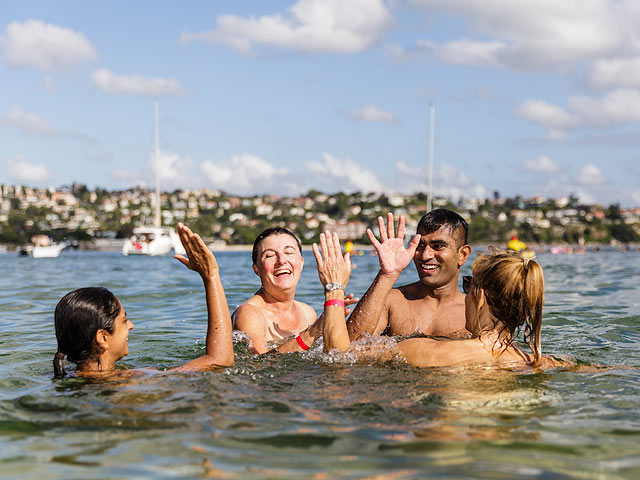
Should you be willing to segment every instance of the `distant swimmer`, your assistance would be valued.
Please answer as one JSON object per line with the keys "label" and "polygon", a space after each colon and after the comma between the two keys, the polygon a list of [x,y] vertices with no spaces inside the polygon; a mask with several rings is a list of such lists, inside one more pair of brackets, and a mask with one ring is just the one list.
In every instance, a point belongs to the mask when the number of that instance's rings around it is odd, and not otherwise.
{"label": "distant swimmer", "polygon": [[[570,362],[541,354],[541,332],[544,291],[543,269],[535,261],[523,258],[512,252],[493,251],[479,256],[472,265],[472,276],[464,278],[466,328],[471,332],[472,339],[442,340],[422,337],[403,340],[390,349],[381,349],[368,345],[350,349],[351,342],[343,311],[335,305],[336,299],[325,292],[324,352],[336,349],[361,357],[384,361],[398,359],[419,367],[462,365],[494,365],[510,368],[532,367],[537,368],[554,368],[570,366]],[[314,248],[318,266],[319,277],[322,284],[337,282],[346,285],[350,275],[350,261],[340,255],[338,237],[325,235],[321,250]],[[515,339],[520,328],[524,329],[524,340],[528,345],[529,351],[523,350]]]}
{"label": "distant swimmer", "polygon": [[512,235],[510,239],[507,243],[507,250],[510,250],[515,252],[519,252],[527,249],[527,245],[523,242],[519,240],[517,235]]}
{"label": "distant swimmer", "polygon": [[[238,307],[232,315],[235,329],[245,332],[250,338],[250,347],[255,353],[262,354],[274,351],[285,353],[305,351],[322,335],[322,320],[311,306],[295,299],[296,290],[304,264],[300,241],[290,230],[280,227],[273,227],[261,232],[254,242],[252,253],[253,271],[260,279],[262,286],[253,296]],[[344,298],[347,305],[354,302],[353,296]]]}
{"label": "distant swimmer", "polygon": [[[396,234],[393,215],[388,213],[386,226],[382,217],[378,218],[380,237],[378,242],[370,228],[367,233],[379,257],[380,269],[373,282],[348,319],[348,328],[351,339],[357,339],[366,334],[409,335],[415,333],[442,336],[468,336],[465,327],[465,296],[458,288],[458,278],[460,269],[468,259],[471,251],[467,238],[468,227],[466,221],[457,213],[444,209],[436,209],[423,216],[418,225],[417,234],[406,249],[404,243],[405,221],[401,215]],[[420,279],[416,282],[396,288],[392,288],[402,272],[413,259]]]}
{"label": "distant swimmer", "polygon": [[361,250],[356,250],[354,245],[352,241],[349,240],[345,242],[344,249],[344,253],[349,253],[351,257],[356,256],[361,256],[365,253]]}
{"label": "distant swimmer", "polygon": [[507,250],[513,251],[520,254],[523,258],[528,257],[526,258],[531,258],[535,257],[535,252],[529,250],[526,244],[520,240],[519,240],[517,235],[512,235],[510,239],[507,243]]}
{"label": "distant swimmer", "polygon": [[[63,362],[65,356],[76,365],[76,373],[82,375],[99,375],[113,372],[117,361],[129,354],[128,337],[134,325],[128,318],[125,309],[113,293],[102,287],[89,287],[75,290],[65,295],[57,304],[54,316],[57,345],[57,351],[53,361],[55,377],[61,378],[66,374]],[[188,268],[200,274],[204,284],[208,315],[205,354],[188,362],[175,370],[200,370],[218,366],[230,366],[234,364],[234,358],[230,315],[220,277],[217,261],[199,236],[183,225],[179,223],[178,232],[189,258],[178,255],[174,256]]]}
{"label": "distant swimmer", "polygon": [[354,247],[354,243],[349,240],[345,242],[344,251],[346,253],[352,254]]}

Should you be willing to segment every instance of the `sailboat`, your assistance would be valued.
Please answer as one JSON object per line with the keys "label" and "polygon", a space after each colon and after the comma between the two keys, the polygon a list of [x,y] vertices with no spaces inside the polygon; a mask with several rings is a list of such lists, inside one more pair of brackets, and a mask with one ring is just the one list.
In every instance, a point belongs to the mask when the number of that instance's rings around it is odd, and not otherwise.
{"label": "sailboat", "polygon": [[23,256],[31,256],[34,258],[57,258],[63,250],[68,247],[67,243],[57,243],[52,241],[48,236],[42,235],[34,235],[31,239],[33,245],[28,245],[23,247],[19,250],[19,254]]}
{"label": "sailboat", "polygon": [[152,226],[142,226],[134,228],[132,236],[126,239],[123,245],[122,250],[123,255],[148,255],[152,256],[167,255],[173,250],[175,254],[180,254],[184,255],[185,251],[176,232],[173,228],[162,226],[162,222],[160,204],[159,169],[160,164],[159,157],[159,137],[158,102],[156,101],[154,106],[155,158],[155,190],[154,199],[155,205],[154,222]]}

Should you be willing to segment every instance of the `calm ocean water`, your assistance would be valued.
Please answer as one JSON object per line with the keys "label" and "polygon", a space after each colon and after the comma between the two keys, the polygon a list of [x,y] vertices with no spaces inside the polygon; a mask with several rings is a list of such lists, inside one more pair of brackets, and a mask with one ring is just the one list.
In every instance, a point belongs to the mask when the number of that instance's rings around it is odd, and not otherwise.
{"label": "calm ocean water", "polygon": [[[422,369],[396,364],[351,364],[346,358],[324,356],[318,343],[308,353],[255,358],[240,344],[236,344],[236,367],[198,374],[162,372],[203,353],[206,315],[200,278],[171,258],[132,258],[113,253],[65,252],[57,259],[33,259],[1,254],[0,301],[0,477],[11,478],[359,478],[640,478],[640,252],[602,252],[583,255],[539,255],[548,286],[542,337],[544,353],[572,354],[583,365],[608,364],[608,369],[587,368],[543,373],[513,373],[486,368]],[[119,363],[130,368],[153,367],[161,371],[108,380],[52,379],[51,360],[56,348],[52,313],[59,298],[71,289],[91,285],[105,285],[119,297],[136,326],[129,338],[131,354]],[[249,252],[218,253],[228,300],[232,309],[258,288],[258,280],[251,270]],[[305,254],[306,264],[297,297],[320,310],[322,296],[312,255]],[[377,270],[377,258],[367,255],[357,258],[349,290],[362,296]],[[417,276],[411,265],[400,280],[410,282]]]}

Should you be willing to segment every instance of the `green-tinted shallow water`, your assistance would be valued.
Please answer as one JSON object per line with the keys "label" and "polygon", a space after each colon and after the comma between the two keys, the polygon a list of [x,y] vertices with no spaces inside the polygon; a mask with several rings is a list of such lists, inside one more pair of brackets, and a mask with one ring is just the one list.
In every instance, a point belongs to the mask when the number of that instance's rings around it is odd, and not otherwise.
{"label": "green-tinted shallow water", "polygon": [[[51,360],[56,348],[52,317],[55,304],[64,293],[81,286],[105,285],[120,298],[136,327],[129,338],[131,354],[120,363],[129,368],[177,366],[202,353],[206,314],[200,278],[170,258],[126,258],[116,254],[65,252],[57,259],[37,260],[8,255],[0,257],[0,476],[8,478],[331,478],[640,478],[640,253],[601,252],[582,256],[539,255],[547,280],[547,300],[543,330],[543,352],[574,355],[581,363],[613,365],[612,370],[517,373],[485,369],[421,369],[395,364],[378,365],[350,364],[347,359],[324,356],[318,344],[306,354],[254,358],[241,344],[236,345],[236,367],[199,374],[143,372],[137,376],[98,381],[73,378],[51,381]],[[219,253],[228,300],[233,308],[258,288],[257,278],[251,271],[249,253]],[[298,297],[319,309],[322,299],[313,258],[307,255]],[[349,289],[361,296],[377,270],[376,257],[358,257]],[[401,280],[410,282],[416,275],[410,266]]]}

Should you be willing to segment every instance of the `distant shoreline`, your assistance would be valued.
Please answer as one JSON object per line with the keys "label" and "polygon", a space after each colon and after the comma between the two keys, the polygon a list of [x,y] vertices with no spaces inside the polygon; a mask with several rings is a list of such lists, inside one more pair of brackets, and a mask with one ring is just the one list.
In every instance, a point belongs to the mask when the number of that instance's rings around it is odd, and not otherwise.
{"label": "distant shoreline", "polygon": [[[79,242],[79,250],[84,251],[121,252],[124,239],[97,239],[99,240],[89,242],[87,241]],[[636,251],[640,250],[640,244],[633,243],[613,245],[609,244],[589,243],[583,247],[588,251],[584,252],[568,252],[564,251],[558,252],[563,254],[580,253],[594,253],[599,250],[608,251],[613,251],[621,249],[627,251]],[[207,244],[213,252],[249,252],[253,249],[251,244],[231,245],[218,245],[214,244]],[[570,247],[576,250],[578,245],[566,243],[558,243],[554,244],[529,244],[529,249],[537,253],[549,252],[552,247]],[[506,249],[505,244],[495,243],[485,243],[472,245],[472,252],[482,252],[487,251],[488,247],[492,245],[500,249]],[[368,252],[374,250],[373,245],[357,244],[353,248],[353,252]],[[0,245],[0,252],[15,253],[20,250],[20,246],[12,245]],[[302,245],[302,251],[307,252],[312,251],[312,244]]]}

